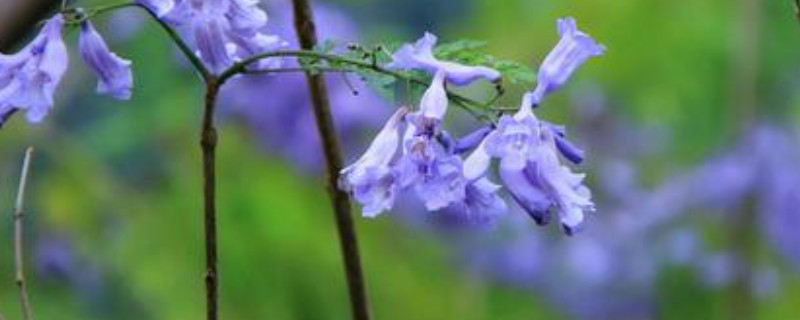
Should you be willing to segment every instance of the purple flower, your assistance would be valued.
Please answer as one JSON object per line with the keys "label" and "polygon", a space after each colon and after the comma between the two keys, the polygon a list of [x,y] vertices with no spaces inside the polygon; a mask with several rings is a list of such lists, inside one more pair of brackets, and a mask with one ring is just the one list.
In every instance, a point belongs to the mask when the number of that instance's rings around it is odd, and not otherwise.
{"label": "purple flower", "polygon": [[532,103],[537,104],[541,103],[545,96],[559,89],[568,79],[574,71],[590,57],[602,55],[605,50],[603,46],[596,43],[591,37],[577,29],[576,23],[573,18],[564,18],[557,21],[558,31],[561,38],[557,45],[546,57],[539,70],[537,80],[537,88],[533,91],[534,97]]}
{"label": "purple flower", "polygon": [[549,129],[554,137],[556,146],[561,154],[570,161],[575,164],[580,164],[584,160],[585,154],[584,150],[579,148],[566,139],[566,131],[564,126],[555,125],[545,122],[547,129]]}
{"label": "purple flower", "polygon": [[90,22],[86,21],[81,24],[81,29],[79,43],[79,47],[81,55],[84,61],[95,73],[99,80],[97,87],[97,92],[103,94],[108,94],[119,100],[127,100],[131,98],[133,83],[133,78],[131,68],[131,62],[121,58],[109,51],[109,48]]}
{"label": "purple flower", "polygon": [[451,149],[439,142],[439,138],[447,135],[443,133],[440,126],[447,110],[448,102],[444,86],[444,72],[438,70],[430,86],[423,95],[420,104],[420,111],[408,116],[407,120],[410,124],[404,136],[403,141],[404,152],[400,162],[401,183],[404,187],[413,185],[418,195],[424,202],[427,209],[433,211],[441,209],[464,198],[465,192],[465,185],[462,170],[463,166],[461,158],[454,154]]}
{"label": "purple flower", "polygon": [[351,192],[356,200],[363,205],[363,216],[368,217],[374,217],[384,211],[392,208],[398,187],[398,179],[393,164],[400,140],[400,132],[407,109],[401,108],[391,117],[384,127],[378,134],[370,146],[360,159],[340,172],[340,189]]}
{"label": "purple flower", "polygon": [[483,78],[489,81],[496,82],[501,79],[501,74],[497,71],[488,67],[478,66],[468,66],[447,61],[438,60],[433,53],[433,49],[437,42],[437,36],[426,32],[424,36],[418,40],[415,44],[405,44],[392,55],[393,61],[386,66],[391,69],[418,69],[423,70],[432,75],[440,71],[444,71],[448,82],[459,86],[468,84],[478,79]]}
{"label": "purple flower", "polygon": [[53,105],[53,95],[68,65],[68,57],[66,48],[62,38],[62,33],[64,22],[63,17],[59,14],[49,20],[34,40],[18,53],[11,55],[0,54],[0,119],[5,119],[13,112],[24,109],[29,122],[38,124],[49,112]]}
{"label": "purple flower", "polygon": [[572,173],[568,167],[562,165],[559,160],[554,131],[537,119],[531,109],[532,94],[526,94],[519,112],[513,117],[505,116],[501,118],[497,130],[487,138],[486,147],[489,154],[500,159],[500,175],[505,185],[514,198],[538,224],[546,224],[549,220],[549,212],[551,208],[557,209],[560,215],[560,221],[566,232],[571,233],[584,220],[584,212],[594,210],[589,190],[582,183],[584,175]]}
{"label": "purple flower", "polygon": [[175,2],[172,0],[135,0],[135,2],[147,8],[156,14],[157,17],[162,17],[170,11],[175,6]]}
{"label": "purple flower", "polygon": [[[196,47],[198,56],[204,61],[212,72],[220,72],[236,61],[249,57],[255,54],[274,50],[287,46],[286,42],[277,37],[263,32],[267,21],[266,13],[258,7],[258,2],[253,0],[176,0],[175,5],[163,15],[164,21],[176,26],[186,36],[188,41]],[[253,66],[260,68],[273,67],[279,63],[280,59],[263,59]],[[144,5],[149,8],[162,10],[170,7],[166,4],[151,2]]]}
{"label": "purple flower", "polygon": [[471,149],[481,144],[485,139],[494,129],[492,126],[484,126],[456,140],[454,147],[454,152],[460,154],[466,152]]}
{"label": "purple flower", "polygon": [[457,202],[452,205],[451,209],[465,216],[466,220],[480,225],[487,224],[491,224],[497,217],[508,209],[506,203],[497,193],[501,187],[489,180],[486,176],[491,163],[491,156],[485,151],[485,139],[464,162],[463,175],[467,182],[465,189],[465,195],[462,201]]}

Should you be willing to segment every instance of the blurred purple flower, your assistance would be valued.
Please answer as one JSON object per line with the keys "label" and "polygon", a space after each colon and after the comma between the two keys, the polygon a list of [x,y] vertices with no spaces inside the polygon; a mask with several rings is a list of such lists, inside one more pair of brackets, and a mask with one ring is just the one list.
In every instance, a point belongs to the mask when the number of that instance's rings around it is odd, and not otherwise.
{"label": "blurred purple flower", "polygon": [[596,43],[591,37],[577,29],[576,21],[573,18],[569,17],[557,20],[558,32],[561,38],[553,50],[547,55],[538,72],[537,86],[533,93],[533,98],[532,103],[536,105],[540,104],[547,95],[557,90],[567,81],[574,71],[590,57],[602,55],[605,50],[603,46]]}
{"label": "blurred purple flower", "polygon": [[432,75],[443,71],[446,75],[447,82],[457,85],[466,85],[473,82],[478,79],[483,78],[489,81],[495,82],[501,80],[501,74],[496,70],[482,66],[468,66],[452,62],[439,60],[434,56],[433,49],[437,42],[437,36],[427,32],[415,44],[405,44],[392,55],[393,61],[386,66],[391,69],[416,69],[423,70]]}
{"label": "blurred purple flower", "polygon": [[108,46],[89,21],[86,21],[81,24],[81,29],[79,41],[79,47],[81,55],[84,61],[94,72],[97,76],[99,80],[97,87],[97,92],[103,94],[107,94],[119,100],[127,100],[131,98],[133,83],[133,78],[131,68],[131,62],[121,58],[109,50]]}
{"label": "blurred purple flower", "polygon": [[30,123],[38,123],[49,113],[53,105],[53,96],[60,81],[68,66],[68,57],[66,47],[62,38],[64,18],[59,14],[52,17],[44,26],[36,38],[18,53],[11,55],[0,54],[0,124],[11,114],[18,110],[27,110],[26,117]]}

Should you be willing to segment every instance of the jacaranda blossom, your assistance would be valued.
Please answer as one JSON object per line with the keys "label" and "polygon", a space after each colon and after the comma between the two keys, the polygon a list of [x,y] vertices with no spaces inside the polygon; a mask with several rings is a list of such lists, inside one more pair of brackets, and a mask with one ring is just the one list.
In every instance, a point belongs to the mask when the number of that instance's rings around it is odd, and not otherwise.
{"label": "jacaranda blossom", "polygon": [[537,81],[537,86],[533,92],[534,96],[532,103],[538,105],[549,94],[559,89],[569,78],[574,71],[590,57],[602,55],[605,50],[603,46],[598,44],[588,35],[578,30],[574,18],[567,18],[559,19],[557,23],[560,40],[551,52],[547,55],[538,72]]}
{"label": "jacaranda blossom", "polygon": [[79,50],[84,61],[94,72],[97,76],[99,80],[97,87],[97,92],[103,94],[107,94],[119,100],[127,100],[131,98],[133,83],[133,78],[131,68],[131,61],[120,58],[109,50],[108,46],[89,21],[81,23],[81,29],[79,41]]}
{"label": "jacaranda blossom", "polygon": [[[164,21],[176,26],[187,39],[197,50],[197,54],[212,72],[219,72],[230,66],[235,62],[257,54],[274,50],[287,46],[286,42],[276,36],[266,34],[263,30],[267,22],[267,14],[258,7],[258,1],[252,0],[175,0],[171,9],[163,15]],[[273,67],[281,60],[273,59],[264,59],[253,65],[260,68]],[[149,8],[163,9],[170,7],[161,3],[159,7],[154,0],[150,0]]]}
{"label": "jacaranda blossom", "polygon": [[68,55],[62,36],[64,20],[60,13],[49,20],[34,40],[19,52],[12,55],[0,54],[0,122],[12,113],[18,110],[26,110],[26,116],[29,122],[38,123],[49,113],[53,105],[53,95],[68,65]]}
{"label": "jacaranda blossom", "polygon": [[465,189],[465,196],[463,200],[452,205],[453,209],[460,211],[465,216],[467,221],[480,225],[492,223],[501,214],[505,212],[508,208],[505,202],[497,193],[502,187],[494,183],[486,176],[491,163],[491,156],[485,151],[485,139],[472,153],[464,162],[464,177],[467,182]]}
{"label": "jacaranda blossom", "polygon": [[457,85],[466,85],[478,79],[483,78],[489,81],[495,82],[501,80],[501,74],[496,70],[482,66],[468,66],[452,62],[439,60],[434,56],[433,49],[437,42],[437,36],[426,32],[424,36],[418,40],[415,44],[405,44],[392,55],[393,61],[386,66],[391,69],[416,69],[423,70],[432,75],[440,71],[445,71],[447,82]]}
{"label": "jacaranda blossom", "polygon": [[445,73],[440,70],[436,74],[430,86],[423,95],[420,104],[420,110],[407,116],[409,126],[403,138],[403,154],[400,165],[401,182],[403,186],[413,186],[428,210],[433,211],[441,209],[464,198],[465,181],[463,177],[463,166],[461,158],[439,140],[442,135],[441,123],[447,111],[448,101],[444,87]]}
{"label": "jacaranda blossom", "polygon": [[497,130],[487,138],[486,147],[488,153],[492,156],[500,159],[500,175],[506,187],[513,197],[538,224],[546,224],[549,220],[549,213],[551,209],[557,210],[560,216],[560,221],[566,232],[570,233],[581,224],[584,218],[584,212],[594,210],[589,190],[582,183],[583,175],[572,173],[568,167],[562,165],[558,158],[558,148],[556,144],[554,131],[536,118],[531,109],[533,95],[529,93],[525,95],[519,111],[513,117],[505,116],[501,117]]}
{"label": "jacaranda blossom", "polygon": [[147,8],[156,14],[157,17],[161,17],[170,11],[174,7],[175,3],[173,0],[135,0],[135,2]]}
{"label": "jacaranda blossom", "polygon": [[400,134],[403,124],[403,119],[407,113],[406,108],[401,108],[391,117],[384,127],[378,134],[370,146],[358,161],[342,170],[340,174],[339,188],[352,193],[354,197],[363,207],[362,212],[365,217],[374,217],[384,211],[392,208],[396,194],[399,188],[398,176],[392,164],[400,142]]}

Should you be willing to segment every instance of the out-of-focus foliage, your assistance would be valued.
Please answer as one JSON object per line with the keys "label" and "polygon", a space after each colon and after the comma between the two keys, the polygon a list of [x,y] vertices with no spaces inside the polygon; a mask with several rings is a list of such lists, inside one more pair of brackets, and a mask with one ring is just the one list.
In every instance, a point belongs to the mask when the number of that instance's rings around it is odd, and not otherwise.
{"label": "out-of-focus foliage", "polygon": [[[94,79],[80,63],[71,64],[52,117],[36,127],[14,118],[0,132],[0,210],[7,213],[0,222],[0,275],[0,311],[9,319],[19,319],[11,258],[11,208],[22,151],[29,144],[37,148],[27,200],[28,259],[31,296],[38,319],[201,319],[204,308],[200,162],[198,135],[202,86],[163,34],[141,11],[127,10],[95,24],[116,52],[133,61],[135,88],[131,102],[120,102],[93,95]],[[461,61],[491,61],[509,77],[508,93],[498,104],[515,107],[520,92],[531,89],[532,72],[557,40],[554,19],[569,15],[609,49],[605,56],[584,66],[563,93],[555,94],[539,112],[569,126],[577,118],[567,107],[568,97],[599,87],[613,103],[608,111],[667,131],[672,138],[659,155],[636,162],[645,181],[653,185],[723,149],[732,146],[746,114],[776,119],[786,126],[800,126],[800,31],[790,1],[724,0],[676,1],[611,0],[607,1],[506,0],[439,1],[343,0],[335,2],[357,22],[372,44],[416,39],[425,28],[445,39],[482,39],[478,42],[452,42],[438,53]],[[259,149],[256,136],[238,122],[222,119],[219,155],[219,198],[222,319],[348,319],[349,313],[335,230],[320,176],[301,173],[290,163]],[[453,252],[425,230],[413,228],[387,216],[374,220],[357,219],[369,292],[376,320],[567,319],[567,313],[533,292],[490,281],[463,265]],[[700,276],[679,267],[665,267],[657,276],[655,309],[659,319],[724,319],[728,314],[727,291],[705,287]],[[800,315],[800,269],[775,256],[763,242],[757,245],[759,259],[774,262],[780,272],[780,286],[757,302],[757,319],[794,319]],[[739,68],[754,68],[756,105],[744,114],[737,105]],[[47,259],[46,244],[55,237],[62,244],[57,251],[72,257]],[[707,236],[711,243],[727,246],[719,228],[710,227]],[[581,143],[588,151],[588,163],[601,147]],[[743,11],[739,6],[745,1],[755,1],[757,10]],[[480,237],[503,242],[502,232]],[[80,1],[84,6],[118,1]],[[500,58],[528,63],[522,67]],[[66,38],[74,44],[75,30]],[[601,209],[593,219],[604,219]]]}

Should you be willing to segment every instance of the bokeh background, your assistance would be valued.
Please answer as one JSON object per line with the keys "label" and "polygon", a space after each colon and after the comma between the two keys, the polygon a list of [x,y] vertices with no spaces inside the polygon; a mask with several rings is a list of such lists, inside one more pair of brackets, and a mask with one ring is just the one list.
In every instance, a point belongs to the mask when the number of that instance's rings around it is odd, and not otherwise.
{"label": "bokeh background", "polygon": [[[589,152],[585,170],[599,207],[576,237],[565,237],[554,226],[539,228],[519,210],[511,210],[494,228],[476,227],[451,218],[421,212],[410,202],[376,219],[356,219],[369,292],[376,319],[800,319],[800,27],[791,1],[725,0],[665,1],[445,0],[317,0],[318,27],[324,37],[367,44],[412,41],[428,29],[445,41],[468,38],[488,41],[484,51],[536,67],[556,41],[555,19],[573,15],[581,27],[609,49],[604,57],[588,62],[564,89],[538,110],[540,117],[569,126],[571,138]],[[200,319],[204,311],[200,160],[197,140],[203,88],[159,28],[135,9],[101,18],[96,25],[117,53],[134,61],[136,87],[132,101],[122,103],[94,95],[94,79],[77,59],[74,30],[68,33],[73,62],[60,90],[55,111],[42,125],[30,126],[17,117],[0,131],[0,235],[0,310],[8,319],[20,319],[12,262],[11,209],[24,147],[36,147],[26,205],[27,264],[32,301],[38,319]],[[241,79],[223,92],[218,170],[222,314],[224,319],[348,319],[349,311],[333,220],[322,185],[320,159],[301,76],[288,75],[275,78]],[[398,99],[378,95],[357,80],[331,75],[329,79],[337,118],[350,161],[358,156]],[[264,0],[274,31],[292,39],[288,0]],[[515,84],[498,104],[512,107],[530,84]],[[111,0],[77,1],[83,7],[117,2]],[[468,128],[474,124],[454,120],[453,128]],[[480,97],[487,91],[479,86],[467,94]]]}

